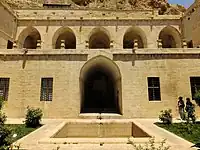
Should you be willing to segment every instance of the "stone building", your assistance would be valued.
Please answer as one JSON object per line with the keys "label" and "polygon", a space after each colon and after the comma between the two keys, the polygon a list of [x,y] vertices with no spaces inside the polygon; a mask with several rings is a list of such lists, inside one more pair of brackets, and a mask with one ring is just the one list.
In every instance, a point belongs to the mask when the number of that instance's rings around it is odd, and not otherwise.
{"label": "stone building", "polygon": [[[40,9],[12,9],[4,3],[0,1],[0,12],[1,16],[0,29],[0,94],[5,100],[5,112],[8,117],[24,117],[27,106],[42,108],[45,117],[50,118],[82,118],[95,116],[95,114],[102,113],[108,117],[129,118],[139,118],[158,117],[160,110],[171,108],[175,117],[177,114],[176,106],[178,96],[188,97],[192,98],[194,94],[200,87],[200,71],[199,48],[187,48],[187,43],[191,47],[192,35],[190,35],[191,27],[192,23],[188,20],[188,10],[185,15],[159,15],[158,10],[127,10],[111,8],[107,9],[96,7],[96,9],[92,8],[72,7],[71,9],[72,4],[44,4],[44,7]],[[197,36],[198,32],[193,34]],[[194,43],[195,47],[198,45]]]}

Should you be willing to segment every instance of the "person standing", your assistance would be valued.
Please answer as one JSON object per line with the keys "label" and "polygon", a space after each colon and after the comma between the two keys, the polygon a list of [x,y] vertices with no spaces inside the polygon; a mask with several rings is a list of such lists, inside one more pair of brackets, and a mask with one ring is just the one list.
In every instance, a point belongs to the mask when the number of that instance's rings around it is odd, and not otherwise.
{"label": "person standing", "polygon": [[178,99],[178,109],[180,117],[182,120],[185,120],[185,115],[184,111],[185,105],[183,99],[184,98],[180,96]]}
{"label": "person standing", "polygon": [[186,98],[186,108],[185,109],[187,113],[187,121],[188,123],[190,118],[191,118],[193,123],[195,123],[195,119],[196,120],[194,112],[195,112],[194,104],[190,101],[190,98]]}

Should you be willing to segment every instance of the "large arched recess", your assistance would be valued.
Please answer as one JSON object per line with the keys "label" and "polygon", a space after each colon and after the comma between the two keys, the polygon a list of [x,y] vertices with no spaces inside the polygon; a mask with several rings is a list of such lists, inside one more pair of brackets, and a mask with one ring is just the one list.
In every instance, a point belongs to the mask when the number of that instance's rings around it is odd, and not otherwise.
{"label": "large arched recess", "polygon": [[139,27],[133,26],[135,27],[132,27],[128,28],[124,35],[123,42],[123,48],[126,49],[132,49],[134,46],[134,40],[137,40],[138,42],[138,48],[147,48],[147,38],[145,32]]}
{"label": "large arched recess", "polygon": [[89,48],[92,49],[109,49],[110,47],[110,35],[109,33],[105,28],[101,27],[96,27],[98,28],[94,28],[91,32],[89,36]]}
{"label": "large arched recess", "polygon": [[162,48],[181,48],[181,35],[179,31],[175,28],[171,26],[166,26],[168,27],[163,28],[160,33],[159,35],[159,39],[161,39],[162,43]]}
{"label": "large arched recess", "polygon": [[37,48],[37,40],[41,40],[41,36],[38,30],[35,28],[31,26],[29,27],[28,27],[21,32],[18,38],[18,47],[20,48],[35,49]]}
{"label": "large arched recess", "polygon": [[82,68],[80,72],[80,82],[81,104],[81,108],[80,112],[83,113],[114,113],[121,114],[122,110],[122,98],[121,79],[121,75],[120,71],[118,67],[113,61],[106,57],[102,56],[97,56],[88,61]]}
{"label": "large arched recess", "polygon": [[65,49],[76,49],[76,37],[73,31],[73,30],[68,27],[62,27],[58,29],[55,33],[52,39],[52,45],[53,49],[60,49],[61,47],[61,40],[64,40],[65,42]]}

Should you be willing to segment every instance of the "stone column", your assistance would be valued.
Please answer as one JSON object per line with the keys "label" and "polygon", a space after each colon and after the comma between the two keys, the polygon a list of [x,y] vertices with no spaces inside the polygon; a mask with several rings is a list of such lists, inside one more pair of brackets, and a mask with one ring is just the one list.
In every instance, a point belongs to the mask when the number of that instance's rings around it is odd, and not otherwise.
{"label": "stone column", "polygon": [[18,45],[17,47],[17,41],[14,41],[13,44],[13,49],[17,49]]}
{"label": "stone column", "polygon": [[37,40],[37,44],[36,49],[41,49],[41,40]]}
{"label": "stone column", "polygon": [[110,48],[113,48],[114,46],[113,41],[110,41]]}
{"label": "stone column", "polygon": [[136,38],[134,41],[134,47],[132,48],[137,49],[138,49],[138,40]]}
{"label": "stone column", "polygon": [[89,41],[86,40],[85,43],[85,48],[88,49],[89,47]]}
{"label": "stone column", "polygon": [[61,44],[60,48],[63,49],[65,49],[65,40],[61,40]]}
{"label": "stone column", "polygon": [[187,43],[185,39],[183,39],[182,42],[182,47],[184,48],[188,48],[187,45]]}
{"label": "stone column", "polygon": [[158,48],[162,48],[162,41],[163,40],[159,39],[157,40]]}

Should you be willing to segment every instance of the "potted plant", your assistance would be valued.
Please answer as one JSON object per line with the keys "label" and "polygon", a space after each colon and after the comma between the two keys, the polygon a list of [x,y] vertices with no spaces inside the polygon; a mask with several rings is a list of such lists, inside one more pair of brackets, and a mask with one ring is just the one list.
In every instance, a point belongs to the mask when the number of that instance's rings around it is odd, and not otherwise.
{"label": "potted plant", "polygon": [[162,110],[160,116],[159,114],[159,119],[165,124],[172,124],[172,113],[171,115],[172,111],[171,109],[166,109],[168,110]]}

